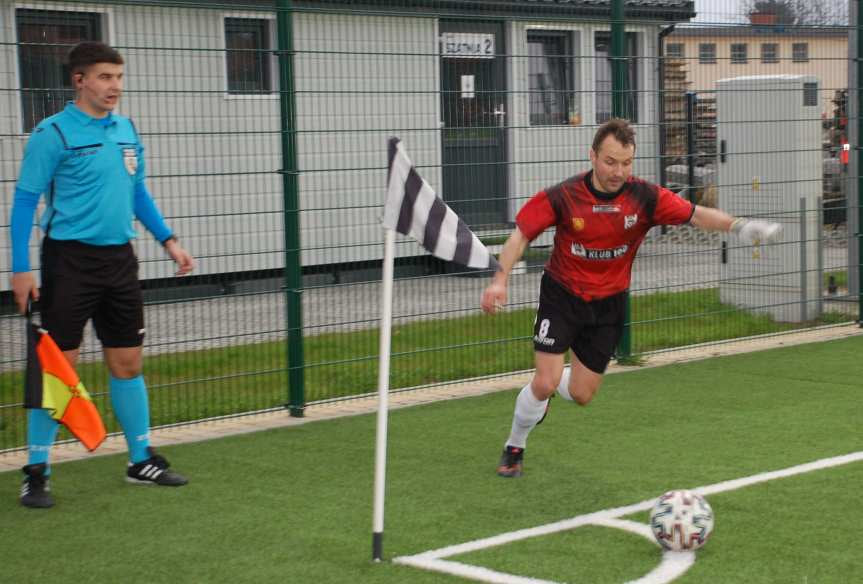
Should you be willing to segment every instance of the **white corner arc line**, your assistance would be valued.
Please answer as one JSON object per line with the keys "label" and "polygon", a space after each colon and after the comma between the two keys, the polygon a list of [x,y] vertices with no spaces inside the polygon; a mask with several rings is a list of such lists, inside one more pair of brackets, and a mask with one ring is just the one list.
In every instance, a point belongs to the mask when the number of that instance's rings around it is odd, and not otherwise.
{"label": "white corner arc line", "polygon": [[[650,572],[639,579],[628,582],[627,584],[666,584],[683,575],[695,562],[695,551],[674,552],[670,551],[663,551],[661,563]],[[614,519],[607,519],[593,523],[601,526],[621,529],[639,535],[643,537],[658,547],[656,540],[649,525],[630,520]]]}
{"label": "white corner arc line", "polygon": [[531,578],[496,571],[486,568],[453,561],[433,558],[425,558],[416,556],[394,558],[393,563],[411,566],[435,572],[445,573],[480,582],[495,584],[561,584],[553,581]]}
{"label": "white corner arc line", "polygon": [[[590,524],[622,527],[617,523],[611,524],[619,517],[650,509],[654,503],[652,499],[629,505],[593,512],[557,522],[436,549],[409,556],[402,556],[392,559],[393,563],[413,566],[418,568],[450,574],[477,581],[504,584],[554,584],[548,581],[527,578],[451,561],[443,561],[446,557],[463,554],[538,536],[546,535]],[[863,451],[822,459],[786,468],[690,489],[702,495],[707,495],[734,490],[768,481],[857,462],[863,461]],[[671,580],[646,580],[642,579],[635,581],[639,584],[657,584]],[[657,572],[653,570],[645,578]]]}

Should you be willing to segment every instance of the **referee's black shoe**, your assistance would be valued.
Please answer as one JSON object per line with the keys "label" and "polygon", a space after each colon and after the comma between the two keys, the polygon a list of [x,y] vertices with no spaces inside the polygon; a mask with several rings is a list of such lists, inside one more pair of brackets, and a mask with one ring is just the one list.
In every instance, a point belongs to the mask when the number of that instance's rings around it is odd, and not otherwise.
{"label": "referee's black shoe", "polygon": [[167,486],[182,486],[188,483],[187,479],[174,471],[170,470],[168,461],[163,457],[157,454],[152,448],[148,448],[149,458],[141,462],[133,464],[130,463],[127,469],[127,475],[126,480],[131,483],[136,484]]}
{"label": "referee's black shoe", "polygon": [[509,478],[513,478],[522,476],[522,469],[524,448],[516,447],[507,445],[503,451],[497,470],[497,474],[502,477]]}
{"label": "referee's black shoe", "polygon": [[22,470],[25,475],[21,488],[20,499],[21,505],[32,508],[49,508],[54,505],[54,501],[50,491],[49,478],[46,476],[47,466],[44,462],[39,464],[33,464],[24,466]]}

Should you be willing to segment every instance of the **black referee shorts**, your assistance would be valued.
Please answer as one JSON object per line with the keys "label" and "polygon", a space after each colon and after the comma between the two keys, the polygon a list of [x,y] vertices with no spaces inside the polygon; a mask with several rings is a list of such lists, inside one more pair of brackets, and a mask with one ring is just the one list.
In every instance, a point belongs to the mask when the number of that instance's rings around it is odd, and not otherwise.
{"label": "black referee shorts", "polygon": [[142,293],[138,275],[138,262],[131,244],[96,246],[74,241],[55,240],[45,237],[41,252],[41,276],[40,307],[43,328],[47,329],[61,350],[71,350],[80,347],[85,324],[91,317],[98,337],[103,346],[109,348],[136,347],[143,343],[144,334]]}
{"label": "black referee shorts", "polygon": [[624,329],[626,292],[593,301],[586,301],[574,295],[546,273],[541,279],[540,298],[534,328],[534,347],[536,351],[557,354],[563,353],[571,348],[580,361],[590,370],[602,374],[613,356]]}

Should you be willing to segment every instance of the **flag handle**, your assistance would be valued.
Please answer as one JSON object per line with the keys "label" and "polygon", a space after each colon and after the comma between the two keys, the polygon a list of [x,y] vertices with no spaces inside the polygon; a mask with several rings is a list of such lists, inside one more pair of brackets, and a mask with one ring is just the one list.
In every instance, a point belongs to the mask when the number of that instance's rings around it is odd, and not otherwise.
{"label": "flag handle", "polygon": [[386,229],[381,289],[382,293],[380,330],[378,392],[379,402],[377,416],[373,512],[373,526],[372,557],[374,561],[381,562],[383,553],[384,503],[387,438],[387,426],[392,317],[392,297],[395,233],[394,229]]}

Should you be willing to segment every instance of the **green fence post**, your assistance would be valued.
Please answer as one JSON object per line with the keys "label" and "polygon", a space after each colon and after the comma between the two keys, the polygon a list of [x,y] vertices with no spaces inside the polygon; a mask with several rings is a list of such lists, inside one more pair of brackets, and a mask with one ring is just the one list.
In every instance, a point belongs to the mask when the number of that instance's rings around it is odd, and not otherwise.
{"label": "green fence post", "polygon": [[[857,271],[858,305],[858,325],[863,328],[863,204],[860,203],[863,199],[863,148],[861,148],[861,140],[863,140],[863,103],[863,92],[860,91],[863,84],[863,46],[863,27],[861,27],[861,10],[863,10],[863,0],[857,0],[856,20],[853,24],[856,28],[856,48],[855,55],[857,79],[855,88],[857,95],[857,142],[855,146],[857,155],[857,223],[858,267]],[[846,209],[849,203],[846,198]]]}
{"label": "green fence post", "polygon": [[303,417],[305,405],[302,306],[302,281],[300,251],[297,147],[296,142],[296,105],[293,78],[292,0],[277,0],[278,57],[280,86],[280,110],[282,153],[282,171],[284,218],[286,314],[287,326],[288,398],[287,406],[292,416]]}
{"label": "green fence post", "polygon": [[[613,0],[611,16],[611,49],[610,53],[612,73],[612,116],[620,118],[628,118],[627,97],[627,65],[625,57],[624,0]],[[618,360],[630,358],[632,353],[631,340],[631,312],[629,294],[627,294],[625,305],[625,319],[623,333],[618,346]]]}
{"label": "green fence post", "polygon": [[613,0],[612,4],[611,25],[611,49],[610,53],[612,78],[612,113],[614,117],[628,118],[627,105],[627,75],[625,55],[624,6],[624,0]]}

